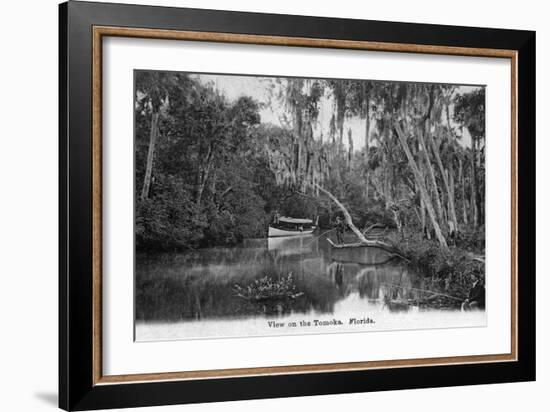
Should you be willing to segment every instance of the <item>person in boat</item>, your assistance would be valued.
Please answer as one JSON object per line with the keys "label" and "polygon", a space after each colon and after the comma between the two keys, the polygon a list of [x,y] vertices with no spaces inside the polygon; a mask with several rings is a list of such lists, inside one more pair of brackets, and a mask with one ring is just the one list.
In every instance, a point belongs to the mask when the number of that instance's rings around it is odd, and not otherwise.
{"label": "person in boat", "polygon": [[278,210],[275,210],[273,218],[273,223],[277,225],[278,223],[279,225],[279,220],[280,216]]}
{"label": "person in boat", "polygon": [[462,307],[463,310],[484,309],[485,307],[485,287],[483,281],[479,272],[474,272],[471,276],[473,282],[469,292],[468,298],[463,302]]}
{"label": "person in boat", "polygon": [[346,225],[344,221],[339,217],[341,216],[337,216],[336,219],[335,224],[337,239],[337,243],[340,244],[344,243],[344,235],[346,227]]}

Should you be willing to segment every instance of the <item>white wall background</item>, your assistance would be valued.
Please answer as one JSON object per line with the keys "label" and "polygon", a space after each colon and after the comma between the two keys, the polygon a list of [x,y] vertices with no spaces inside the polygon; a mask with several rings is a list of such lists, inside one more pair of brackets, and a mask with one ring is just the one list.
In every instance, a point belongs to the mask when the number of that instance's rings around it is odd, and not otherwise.
{"label": "white wall background", "polygon": [[[22,2],[2,2],[0,17],[0,140],[0,332],[0,411],[36,411],[55,410],[57,402],[57,25],[57,0],[29,0]],[[433,0],[360,2],[351,0],[280,0],[268,2],[249,0],[180,0],[148,0],[147,4],[170,5],[221,9],[461,25],[529,29],[537,31],[537,173],[539,177],[537,187],[537,256],[537,330],[537,382],[529,383],[297,398],[167,407],[147,410],[184,411],[229,411],[332,410],[357,411],[361,410],[454,411],[479,410],[483,407],[495,410],[520,410],[531,404],[535,410],[543,410],[548,401],[544,390],[550,387],[549,337],[550,327],[546,319],[550,306],[541,292],[550,288],[547,266],[543,259],[550,244],[544,233],[550,231],[549,218],[544,213],[550,199],[546,181],[550,173],[548,127],[544,116],[550,109],[545,93],[549,93],[549,64],[550,34],[544,2],[535,0],[487,2],[476,0],[462,0],[451,3]]]}

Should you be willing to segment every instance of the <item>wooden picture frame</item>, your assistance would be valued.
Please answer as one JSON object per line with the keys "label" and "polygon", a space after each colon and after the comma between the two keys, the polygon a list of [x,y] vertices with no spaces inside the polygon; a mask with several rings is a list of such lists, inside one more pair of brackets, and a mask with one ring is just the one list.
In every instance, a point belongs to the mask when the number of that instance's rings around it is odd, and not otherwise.
{"label": "wooden picture frame", "polygon": [[[60,62],[59,219],[59,407],[68,410],[77,410],[311,395],[535,380],[535,47],[535,32],[523,31],[295,16],[81,2],[60,4],[59,47]],[[501,58],[511,60],[512,92],[510,114],[512,136],[511,177],[512,186],[511,301],[511,353],[504,354],[282,366],[122,375],[102,375],[102,181],[109,178],[102,173],[102,40],[107,36],[118,37],[286,46]]]}

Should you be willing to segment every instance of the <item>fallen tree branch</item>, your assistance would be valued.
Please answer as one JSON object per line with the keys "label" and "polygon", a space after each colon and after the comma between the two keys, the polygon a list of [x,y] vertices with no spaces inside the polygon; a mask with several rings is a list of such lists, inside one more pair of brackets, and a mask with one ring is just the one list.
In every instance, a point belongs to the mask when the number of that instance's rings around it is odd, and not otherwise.
{"label": "fallen tree branch", "polygon": [[385,251],[389,253],[393,257],[398,257],[410,263],[410,260],[399,251],[387,243],[375,240],[370,240],[366,242],[359,242],[347,244],[336,244],[327,237],[327,240],[333,248],[338,249],[358,248],[365,247],[377,248]]}
{"label": "fallen tree branch", "polygon": [[367,243],[369,242],[365,237],[361,231],[356,227],[352,220],[351,216],[343,204],[331,193],[314,182],[315,187],[316,187],[322,192],[328,196],[340,209],[344,215],[346,223],[354,233],[362,242]]}
{"label": "fallen tree branch", "polygon": [[370,240],[366,238],[363,234],[355,225],[352,220],[351,216],[348,211],[342,203],[331,193],[314,182],[315,187],[328,196],[340,209],[344,215],[345,220],[347,225],[354,233],[359,239],[361,244],[364,246],[369,246],[376,247],[398,254],[404,258],[400,252],[395,248],[391,245],[387,243],[375,240]]}

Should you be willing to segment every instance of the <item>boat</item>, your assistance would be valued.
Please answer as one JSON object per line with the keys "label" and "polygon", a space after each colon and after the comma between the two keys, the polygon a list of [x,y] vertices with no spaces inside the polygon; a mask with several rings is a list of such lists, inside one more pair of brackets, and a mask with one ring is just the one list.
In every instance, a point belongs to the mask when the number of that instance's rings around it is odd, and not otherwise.
{"label": "boat", "polygon": [[300,236],[310,235],[315,231],[316,227],[311,219],[302,219],[287,217],[281,216],[283,217],[278,217],[274,223],[270,224],[268,231],[268,237],[277,237]]}

